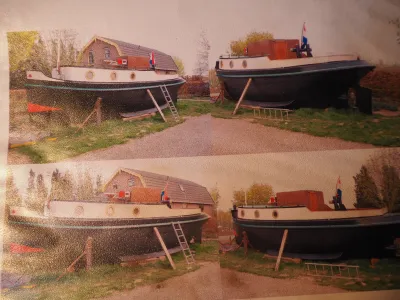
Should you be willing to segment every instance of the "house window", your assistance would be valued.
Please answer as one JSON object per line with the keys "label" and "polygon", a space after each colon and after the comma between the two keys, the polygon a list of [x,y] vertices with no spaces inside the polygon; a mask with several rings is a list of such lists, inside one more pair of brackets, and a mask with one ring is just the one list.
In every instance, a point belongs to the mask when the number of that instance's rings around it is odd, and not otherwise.
{"label": "house window", "polygon": [[204,205],[200,204],[199,207],[203,213],[204,210]]}
{"label": "house window", "polygon": [[105,50],[105,59],[110,59],[110,50],[107,46],[104,50]]}
{"label": "house window", "polygon": [[182,192],[183,190],[184,192],[184,188],[180,183],[179,186]]}
{"label": "house window", "polygon": [[132,176],[128,181],[128,186],[130,187],[134,186],[134,179]]}
{"label": "house window", "polygon": [[89,53],[89,64],[94,64],[94,54],[93,50],[90,50]]}
{"label": "house window", "polygon": [[118,184],[114,183],[113,185],[113,189],[116,190],[118,189]]}

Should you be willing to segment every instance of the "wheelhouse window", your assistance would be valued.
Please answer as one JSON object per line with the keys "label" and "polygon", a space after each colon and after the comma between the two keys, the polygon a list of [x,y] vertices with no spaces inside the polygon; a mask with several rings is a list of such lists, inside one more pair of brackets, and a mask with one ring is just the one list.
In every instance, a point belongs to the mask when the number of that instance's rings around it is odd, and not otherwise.
{"label": "wheelhouse window", "polygon": [[116,190],[118,189],[118,184],[117,183],[113,183],[113,189]]}
{"label": "wheelhouse window", "polygon": [[89,59],[89,64],[94,64],[94,53],[92,49],[91,51],[90,49],[89,54],[88,61]]}
{"label": "wheelhouse window", "polygon": [[107,46],[104,50],[105,52],[105,59],[110,59],[111,53],[110,55],[110,50]]}

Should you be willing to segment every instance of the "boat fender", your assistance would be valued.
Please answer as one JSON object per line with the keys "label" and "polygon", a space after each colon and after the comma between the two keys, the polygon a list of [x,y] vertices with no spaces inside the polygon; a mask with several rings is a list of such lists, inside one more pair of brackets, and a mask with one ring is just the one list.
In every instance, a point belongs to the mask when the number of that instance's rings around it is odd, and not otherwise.
{"label": "boat fender", "polygon": [[106,214],[109,216],[113,216],[115,212],[115,210],[113,206],[111,205],[109,205],[106,209]]}
{"label": "boat fender", "polygon": [[133,210],[133,215],[137,216],[138,214],[139,216],[140,211],[141,210],[137,207],[136,206]]}

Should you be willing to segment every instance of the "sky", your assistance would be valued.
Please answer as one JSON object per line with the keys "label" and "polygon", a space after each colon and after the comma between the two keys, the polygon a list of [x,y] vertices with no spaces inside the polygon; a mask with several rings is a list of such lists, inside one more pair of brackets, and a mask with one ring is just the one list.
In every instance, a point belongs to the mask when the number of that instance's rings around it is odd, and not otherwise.
{"label": "sky", "polygon": [[204,186],[209,190],[214,187],[218,188],[221,196],[219,209],[226,210],[231,208],[232,195],[234,190],[247,189],[252,183],[259,183],[270,184],[275,192],[289,191],[306,189],[323,191],[326,203],[332,199],[338,177],[341,179],[343,194],[343,203],[350,208],[355,201],[353,176],[360,171],[361,165],[367,161],[369,157],[379,149],[362,150],[343,150],[255,154],[241,155],[209,156],[170,158],[144,159],[113,161],[46,164],[47,165],[26,165],[12,166],[12,171],[14,175],[16,184],[21,193],[26,193],[29,172],[31,168],[35,173],[44,175],[47,187],[50,188],[51,173],[57,167],[62,173],[69,169],[71,173],[84,172],[87,168],[95,176],[100,173],[105,181],[109,179],[119,167],[132,168],[185,179],[192,181]]}
{"label": "sky", "polygon": [[195,66],[200,31],[205,30],[211,46],[209,61],[210,68],[214,67],[216,59],[228,50],[230,41],[243,37],[252,30],[272,32],[276,38],[300,38],[302,25],[306,21],[307,35],[315,55],[358,53],[364,58],[377,62],[381,61],[386,64],[400,63],[400,45],[396,44],[396,32],[394,27],[387,22],[391,19],[400,16],[400,2],[395,0],[304,0],[300,1],[284,0],[250,0],[246,1],[234,0],[225,1],[205,0],[199,1],[187,0],[119,1],[114,2],[97,0],[77,1],[53,1],[43,0],[39,1],[3,0],[0,27],[4,31],[38,30],[46,32],[52,29],[76,29],[82,46],[95,35],[105,36],[154,48],[179,57],[183,60],[187,74],[191,74]]}

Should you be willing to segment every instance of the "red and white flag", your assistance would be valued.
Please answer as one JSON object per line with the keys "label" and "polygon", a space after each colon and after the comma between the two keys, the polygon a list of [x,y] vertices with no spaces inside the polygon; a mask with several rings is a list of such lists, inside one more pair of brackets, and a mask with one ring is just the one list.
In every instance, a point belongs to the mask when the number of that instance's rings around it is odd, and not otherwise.
{"label": "red and white flag", "polygon": [[155,57],[153,52],[152,51],[149,55],[149,61],[150,65],[155,65]]}
{"label": "red and white flag", "polygon": [[336,189],[340,188],[341,190],[341,182],[340,177],[339,175],[336,185]]}

